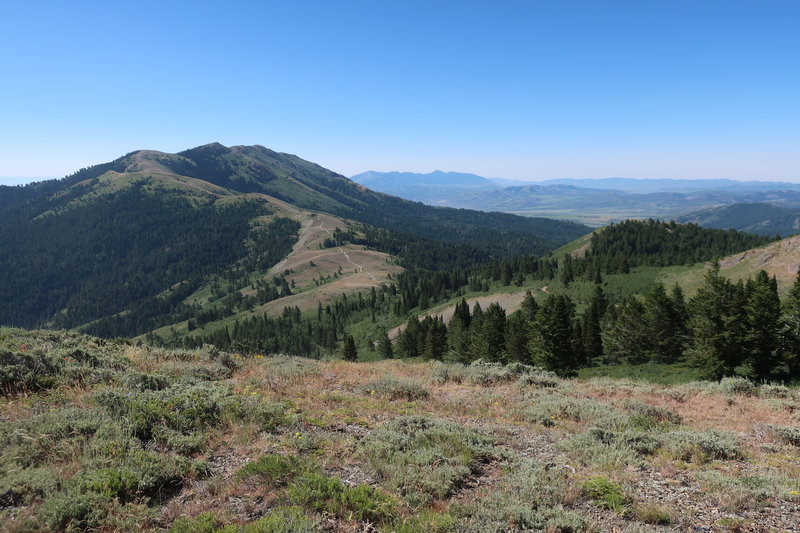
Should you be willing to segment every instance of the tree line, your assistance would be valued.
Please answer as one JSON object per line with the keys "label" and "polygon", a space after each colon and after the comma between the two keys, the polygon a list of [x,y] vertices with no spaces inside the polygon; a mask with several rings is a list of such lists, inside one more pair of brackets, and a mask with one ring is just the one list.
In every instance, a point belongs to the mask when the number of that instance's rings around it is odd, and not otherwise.
{"label": "tree line", "polygon": [[577,314],[575,302],[567,295],[549,295],[540,305],[528,291],[519,311],[507,317],[500,305],[492,304],[485,310],[477,303],[471,310],[464,299],[459,303],[449,324],[445,325],[440,318],[411,318],[400,336],[383,351],[393,356],[469,362],[479,359],[505,363],[516,361],[567,374],[586,366],[609,364],[684,363],[701,368],[710,379],[735,374],[763,380],[800,378],[800,275],[783,303],[779,299],[776,280],[762,270],[754,278],[734,283],[721,276],[715,262],[695,296],[687,301],[678,285],[668,291],[660,283],[643,296],[610,302],[599,284],[583,312]]}

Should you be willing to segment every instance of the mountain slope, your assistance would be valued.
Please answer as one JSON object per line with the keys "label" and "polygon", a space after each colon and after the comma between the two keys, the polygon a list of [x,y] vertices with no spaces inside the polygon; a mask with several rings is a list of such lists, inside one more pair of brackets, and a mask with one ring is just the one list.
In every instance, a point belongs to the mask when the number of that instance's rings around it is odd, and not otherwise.
{"label": "mountain slope", "polygon": [[[327,272],[320,266],[306,270],[309,284],[357,269],[360,261],[390,260],[382,251],[398,257],[406,264],[433,267],[486,261],[495,256],[544,252],[588,230],[574,223],[450,209],[437,209],[371,191],[340,175],[292,155],[278,153],[259,146],[227,147],[214,143],[175,154],[152,151],[135,151],[114,161],[81,170],[64,179],[0,190],[0,325],[86,327],[88,331],[113,336],[139,334],[205,313],[227,316],[238,308],[257,307],[290,293],[289,280],[271,269],[292,250],[302,224],[316,213],[329,213],[331,239],[318,246],[334,247],[344,263]],[[365,286],[378,286],[382,278],[374,275]],[[347,262],[352,251],[362,255]],[[243,288],[253,285],[252,295]]]}
{"label": "mountain slope", "polygon": [[236,146],[229,148],[213,143],[174,154],[146,151],[132,153],[97,170],[93,166],[66,179],[66,183],[76,183],[99,177],[104,172],[158,172],[199,179],[237,193],[263,193],[301,208],[326,212],[392,231],[397,231],[441,241],[470,245],[494,254],[521,253],[543,253],[557,244],[562,244],[586,232],[587,228],[578,224],[550,219],[509,216],[505,214],[446,209],[435,209],[370,190],[338,174],[293,155],[275,152],[261,146]]}
{"label": "mountain slope", "polygon": [[[795,281],[800,270],[800,236],[794,236],[762,246],[724,257],[719,260],[721,275],[734,281],[745,280],[752,278],[761,270],[765,270],[770,276],[775,276],[780,294],[785,295]],[[683,287],[687,295],[693,295],[702,283],[706,272],[710,266],[710,262],[689,267],[681,267],[665,269],[658,277],[666,285],[671,285],[677,283]]]}
{"label": "mountain slope", "polygon": [[748,203],[714,207],[689,213],[678,218],[677,222],[692,222],[705,227],[724,229],[729,229],[763,235],[777,235],[788,236],[800,232],[800,208],[787,208],[765,203]]}

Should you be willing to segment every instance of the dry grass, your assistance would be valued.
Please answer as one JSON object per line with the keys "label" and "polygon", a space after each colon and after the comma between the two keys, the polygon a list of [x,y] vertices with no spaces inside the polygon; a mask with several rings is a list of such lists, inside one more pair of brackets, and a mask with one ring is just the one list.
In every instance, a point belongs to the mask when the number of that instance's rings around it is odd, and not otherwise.
{"label": "dry grass", "polygon": [[[323,362],[287,357],[233,357],[231,376],[217,378],[218,386],[230,387],[235,397],[282,403],[294,422],[266,430],[251,419],[230,419],[209,430],[204,450],[195,455],[207,465],[208,475],[186,478],[179,495],[153,507],[132,511],[131,519],[144,529],[167,529],[180,515],[192,518],[211,511],[226,524],[243,524],[286,505],[287,489],[239,480],[233,474],[246,464],[269,454],[301,457],[313,464],[323,478],[340,480],[347,488],[367,484],[395,501],[398,520],[411,525],[402,530],[396,521],[377,528],[382,531],[496,531],[499,525],[527,524],[528,529],[589,531],[595,529],[649,528],[662,519],[685,527],[708,526],[709,509],[722,509],[728,518],[744,520],[764,519],[765,509],[774,504],[769,527],[785,528],[800,509],[800,498],[791,491],[800,491],[800,449],[775,438],[768,426],[800,427],[793,415],[797,401],[796,390],[778,391],[783,398],[733,395],[711,382],[668,387],[622,380],[558,380],[548,388],[516,379],[481,384],[437,379],[442,363],[409,363],[398,359],[371,363]],[[95,409],[94,395],[108,385],[65,387],[7,398],[0,402],[0,415],[6,421],[21,421],[50,408],[68,406]],[[188,376],[187,368],[208,363],[209,354],[121,346],[118,354],[140,373]],[[401,419],[426,420],[443,431],[434,433],[432,449],[405,449],[395,455],[381,447],[368,453],[397,458],[388,485],[364,459],[365,446],[419,445],[391,433]],[[628,499],[613,510],[600,508],[579,489],[587,479],[602,475],[621,485]],[[407,499],[402,489],[405,460],[408,464],[449,465],[455,470],[442,473],[447,490],[411,471],[405,472],[434,499]],[[351,515],[326,515],[333,531],[364,531],[367,523]],[[456,439],[455,427],[491,442],[491,453],[478,454]],[[371,394],[388,376],[404,386],[410,384],[428,394]],[[76,460],[63,460],[56,466],[66,480],[79,472]],[[739,447],[734,455],[716,457],[713,447],[733,444]],[[14,510],[16,518],[36,513],[36,504]],[[680,505],[681,513],[664,517],[664,510]],[[550,413],[548,425],[537,413]],[[307,507],[308,514],[320,518],[319,512]],[[431,453],[452,454],[439,460]]]}

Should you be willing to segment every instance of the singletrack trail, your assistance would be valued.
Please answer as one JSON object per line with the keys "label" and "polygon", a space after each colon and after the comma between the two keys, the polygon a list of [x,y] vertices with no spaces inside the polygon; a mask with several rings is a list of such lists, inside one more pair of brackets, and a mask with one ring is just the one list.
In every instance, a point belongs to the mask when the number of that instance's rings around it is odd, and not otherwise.
{"label": "singletrack trail", "polygon": [[[340,245],[339,250],[344,256],[347,261],[357,269],[359,273],[366,273],[373,281],[378,281],[372,273],[368,271],[365,272],[363,266],[356,263],[351,259],[349,254]],[[326,232],[332,237],[331,231],[324,227],[324,220],[320,219],[320,224],[316,229],[321,229]]]}

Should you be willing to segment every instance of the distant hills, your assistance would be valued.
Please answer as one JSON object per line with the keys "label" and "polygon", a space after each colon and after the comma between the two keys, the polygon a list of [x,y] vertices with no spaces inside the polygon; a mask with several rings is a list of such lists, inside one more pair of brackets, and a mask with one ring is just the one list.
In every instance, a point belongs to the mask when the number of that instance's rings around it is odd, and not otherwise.
{"label": "distant hills", "polygon": [[677,222],[692,222],[705,227],[723,229],[733,229],[744,232],[765,235],[780,235],[785,237],[800,233],[800,208],[790,208],[764,203],[749,203],[745,204],[736,204],[705,209],[693,212],[677,218]]}
{"label": "distant hills", "polygon": [[[376,190],[430,204],[514,213],[530,216],[547,216],[570,219],[596,226],[628,218],[675,218],[690,212],[717,206],[741,203],[767,203],[789,208],[800,208],[800,184],[773,182],[722,180],[635,179],[627,178],[583,179],[565,179],[513,184],[508,180],[482,178],[473,174],[442,173],[416,174],[393,172],[386,173],[370,172],[352,177]],[[463,186],[456,182],[459,175],[470,176]]]}
{"label": "distant hills", "polygon": [[351,177],[352,180],[373,190],[412,200],[434,205],[440,203],[446,203],[456,193],[465,193],[479,191],[490,191],[500,187],[497,183],[489,179],[474,174],[453,172],[443,172],[438,170],[427,174],[404,172],[381,172],[369,171]]}
{"label": "distant hills", "polygon": [[800,184],[769,181],[742,181],[727,179],[644,179],[611,177],[598,179],[561,179],[545,180],[540,184],[559,184],[598,189],[607,189],[630,193],[646,193],[669,192],[687,193],[702,191],[759,191],[782,190],[800,190]]}

